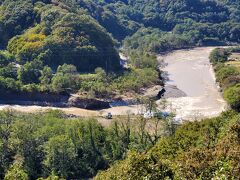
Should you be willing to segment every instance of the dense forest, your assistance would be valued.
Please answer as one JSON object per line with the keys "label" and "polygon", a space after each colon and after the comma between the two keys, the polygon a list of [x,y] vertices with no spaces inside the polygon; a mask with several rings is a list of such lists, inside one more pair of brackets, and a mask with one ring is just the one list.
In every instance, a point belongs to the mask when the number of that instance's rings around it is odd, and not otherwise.
{"label": "dense forest", "polygon": [[129,150],[135,150],[140,152],[152,146],[159,140],[162,135],[166,136],[173,133],[174,129],[171,116],[166,118],[160,117],[151,121],[151,123],[154,133],[147,130],[147,121],[140,116],[137,117],[133,116],[120,117],[108,127],[104,127],[95,119],[71,118],[59,111],[52,111],[34,114],[28,114],[18,113],[11,110],[0,111],[0,179],[12,180],[41,179],[57,179],[61,178],[74,179],[84,179],[93,177],[100,170],[106,169],[115,161],[124,158]]}
{"label": "dense forest", "polygon": [[[158,70],[156,54],[171,51],[175,49],[209,45],[234,45],[240,43],[240,0],[235,0],[0,0],[0,96],[10,93],[16,94],[37,92],[50,94],[77,93],[92,98],[107,98],[131,92],[138,94],[142,88],[158,83],[162,72]],[[148,121],[141,116],[130,116],[118,117],[117,121],[113,121],[109,127],[104,126],[95,119],[71,118],[59,111],[50,111],[45,113],[25,114],[10,110],[0,111],[0,179],[13,180],[42,179],[86,179],[90,178],[103,179],[215,179],[238,179],[240,168],[240,124],[239,120],[240,98],[240,64],[229,60],[233,54],[239,52],[239,48],[230,48],[225,50],[220,48],[213,51],[210,56],[216,75],[216,79],[223,92],[224,97],[232,109],[224,113],[219,118],[207,119],[200,122],[186,122],[181,125],[173,123],[173,115],[156,117]],[[128,56],[127,67],[122,67],[119,51]]]}

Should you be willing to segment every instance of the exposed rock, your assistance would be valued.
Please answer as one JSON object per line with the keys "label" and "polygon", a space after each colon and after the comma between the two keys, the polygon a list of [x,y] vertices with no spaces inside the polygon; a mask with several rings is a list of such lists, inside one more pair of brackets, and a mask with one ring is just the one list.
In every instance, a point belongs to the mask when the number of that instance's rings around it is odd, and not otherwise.
{"label": "exposed rock", "polygon": [[109,102],[102,101],[97,99],[91,99],[83,98],[75,96],[73,96],[69,98],[68,103],[69,106],[81,108],[85,109],[94,110],[98,110],[103,109],[110,108]]}
{"label": "exposed rock", "polygon": [[162,88],[161,91],[160,90],[157,96],[158,98],[159,99],[164,96],[165,91],[166,92],[165,88]]}
{"label": "exposed rock", "polygon": [[165,91],[163,95],[164,98],[172,98],[185,97],[187,96],[186,93],[177,88],[176,86],[172,85],[167,85],[164,87]]}

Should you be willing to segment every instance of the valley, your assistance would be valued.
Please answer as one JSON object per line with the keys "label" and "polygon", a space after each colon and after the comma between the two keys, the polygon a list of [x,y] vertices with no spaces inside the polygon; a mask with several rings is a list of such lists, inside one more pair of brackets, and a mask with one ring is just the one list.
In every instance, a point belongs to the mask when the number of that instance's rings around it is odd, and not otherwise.
{"label": "valley", "polygon": [[[217,116],[226,109],[227,105],[223,99],[215,81],[215,77],[211,64],[210,66],[209,57],[210,53],[215,47],[201,47],[197,48],[184,50],[177,50],[166,55],[158,56],[159,62],[163,61],[167,65],[162,69],[167,78],[165,86],[166,90],[164,98],[168,103],[167,111],[171,111],[175,113],[178,118],[190,120],[188,119],[200,119],[208,117],[213,117]],[[65,113],[83,117],[95,116],[96,117],[104,115],[109,112],[114,115],[120,116],[130,114],[144,114],[144,107],[141,105],[133,105],[112,107],[108,109],[94,111],[73,107],[63,107],[65,108],[55,107],[28,106],[16,105],[11,105],[1,104],[0,109],[11,108],[18,111],[27,112],[31,112],[45,111],[49,109],[56,109],[64,111]],[[161,100],[157,100],[157,104],[160,104]]]}

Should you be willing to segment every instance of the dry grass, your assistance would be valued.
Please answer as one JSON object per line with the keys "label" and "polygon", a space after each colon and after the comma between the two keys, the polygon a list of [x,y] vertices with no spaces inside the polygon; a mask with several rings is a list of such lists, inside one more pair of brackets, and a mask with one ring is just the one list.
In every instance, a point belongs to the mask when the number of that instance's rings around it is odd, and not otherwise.
{"label": "dry grass", "polygon": [[224,64],[229,65],[239,68],[240,68],[240,61],[229,61]]}

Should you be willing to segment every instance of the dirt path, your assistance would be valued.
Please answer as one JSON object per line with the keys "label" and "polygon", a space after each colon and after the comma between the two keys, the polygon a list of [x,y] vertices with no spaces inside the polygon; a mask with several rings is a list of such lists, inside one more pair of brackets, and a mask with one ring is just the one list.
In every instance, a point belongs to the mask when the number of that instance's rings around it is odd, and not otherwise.
{"label": "dirt path", "polygon": [[180,91],[185,93],[185,95],[180,97],[176,97],[168,93],[167,99],[171,104],[169,108],[176,112],[177,116],[184,119],[189,119],[218,116],[221,112],[225,110],[226,104],[221,95],[215,82],[215,78],[213,70],[208,58],[210,53],[215,47],[204,47],[200,48],[196,48],[189,50],[179,50],[169,54],[165,56],[161,56],[158,58],[163,60],[167,65],[163,70],[167,73],[169,79],[168,79],[165,86],[176,86]]}

